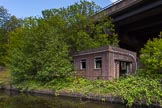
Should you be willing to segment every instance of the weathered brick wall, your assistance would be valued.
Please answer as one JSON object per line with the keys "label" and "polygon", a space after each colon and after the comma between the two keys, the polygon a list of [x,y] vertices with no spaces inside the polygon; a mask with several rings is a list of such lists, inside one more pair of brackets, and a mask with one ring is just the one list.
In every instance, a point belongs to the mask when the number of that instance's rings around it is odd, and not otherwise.
{"label": "weathered brick wall", "polygon": [[[76,53],[75,54],[73,57],[74,61],[74,65],[76,72],[77,70],[77,75],[85,76],[90,79],[107,79],[111,80],[112,79],[117,78],[119,77],[119,73],[116,73],[117,69],[116,70],[117,66],[116,61],[122,61],[129,62],[131,63],[131,67],[132,71],[130,72],[134,72],[136,67],[136,63],[135,65],[136,59],[136,53],[126,50],[119,48],[108,46],[104,47],[102,47],[94,49],[87,50]],[[96,57],[101,57],[102,59],[102,68],[100,69],[95,69],[94,66],[94,61]],[[86,59],[86,69],[80,69],[81,60],[83,59]]]}
{"label": "weathered brick wall", "polygon": [[[108,68],[107,64],[108,66],[107,52],[102,52],[104,53],[100,52],[102,53],[89,54],[80,56],[74,57],[74,63],[75,67],[74,65],[76,71],[78,71],[78,73],[76,74],[81,75],[85,75],[90,79],[95,79],[103,77],[106,78],[103,76],[108,76]],[[94,59],[97,57],[102,57],[102,68],[100,69],[95,69],[94,64]],[[86,59],[86,65],[87,63],[86,69],[80,69],[80,62],[82,59]]]}

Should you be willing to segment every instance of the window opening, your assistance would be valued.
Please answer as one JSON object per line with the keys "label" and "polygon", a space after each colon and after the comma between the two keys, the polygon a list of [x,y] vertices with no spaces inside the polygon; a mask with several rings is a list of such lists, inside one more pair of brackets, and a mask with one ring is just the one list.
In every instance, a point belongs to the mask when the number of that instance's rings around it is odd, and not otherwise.
{"label": "window opening", "polygon": [[96,59],[95,57],[95,69],[99,69],[102,68],[102,58],[101,57],[97,57]]}
{"label": "window opening", "polygon": [[86,69],[86,59],[82,59],[81,62],[81,67],[79,68],[83,69]]}

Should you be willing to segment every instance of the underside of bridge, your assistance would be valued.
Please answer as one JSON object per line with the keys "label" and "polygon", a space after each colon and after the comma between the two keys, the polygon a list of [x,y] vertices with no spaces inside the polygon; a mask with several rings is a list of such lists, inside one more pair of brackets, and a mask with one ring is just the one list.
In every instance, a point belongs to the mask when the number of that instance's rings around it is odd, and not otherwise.
{"label": "underside of bridge", "polygon": [[118,32],[120,43],[120,47],[133,51],[137,51],[139,55],[140,50],[144,45],[147,41],[149,39],[153,39],[154,37],[158,37],[159,34],[162,29],[162,0],[142,0],[141,2],[128,8],[122,10],[118,12],[114,13],[110,15],[109,16],[113,18],[113,24],[114,22],[116,29],[117,34]]}
{"label": "underside of bridge", "polygon": [[116,27],[116,31],[119,35],[120,45],[120,47],[125,48],[129,50],[135,51],[139,53],[140,50],[144,45],[147,41],[149,39],[151,39],[155,37],[158,37],[159,34],[162,29],[162,0],[144,0],[144,1],[140,3],[129,8],[112,15],[111,16]]}

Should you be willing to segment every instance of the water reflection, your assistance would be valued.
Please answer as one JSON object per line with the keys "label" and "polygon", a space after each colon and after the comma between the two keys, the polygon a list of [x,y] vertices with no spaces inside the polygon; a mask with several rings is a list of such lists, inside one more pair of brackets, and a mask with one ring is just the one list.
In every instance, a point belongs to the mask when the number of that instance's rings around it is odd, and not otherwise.
{"label": "water reflection", "polygon": [[115,104],[105,103],[93,101],[76,99],[72,98],[63,97],[45,96],[24,94],[20,94],[16,93],[8,92],[1,91],[0,94],[0,108],[127,108],[123,105],[121,105]]}

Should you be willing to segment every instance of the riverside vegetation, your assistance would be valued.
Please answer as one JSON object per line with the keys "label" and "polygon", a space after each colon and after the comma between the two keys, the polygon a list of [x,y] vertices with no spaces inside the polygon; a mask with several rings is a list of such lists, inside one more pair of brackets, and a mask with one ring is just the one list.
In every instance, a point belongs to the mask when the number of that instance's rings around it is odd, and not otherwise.
{"label": "riverside vegetation", "polygon": [[[153,75],[149,75],[139,74],[141,73],[140,71],[138,75],[132,75],[122,78],[111,81],[99,80],[89,80],[84,78],[74,77],[70,77],[63,79],[55,79],[50,82],[43,84],[37,81],[32,80],[24,81],[20,83],[14,84],[14,86],[22,91],[31,90],[54,90],[58,96],[60,92],[70,93],[74,93],[79,94],[86,97],[87,96],[91,95],[98,96],[109,96],[111,95],[115,97],[120,97],[123,101],[123,103],[128,104],[126,105],[131,106],[136,103],[136,104],[141,105],[148,105],[154,104],[161,105],[162,103],[162,86],[161,81],[162,75],[160,76]],[[104,98],[101,100],[104,101]],[[142,72],[144,72],[143,69]],[[1,83],[4,84],[4,83],[5,82]],[[8,84],[10,83],[5,83]]]}
{"label": "riverside vegetation", "polygon": [[53,90],[58,92],[77,93],[82,94],[84,97],[90,94],[95,95],[107,96],[111,95],[119,97],[123,99],[123,103],[125,103],[130,106],[134,104],[134,103],[151,105],[152,104],[162,105],[162,77],[161,73],[162,61],[162,44],[161,33],[159,38],[155,38],[152,42],[150,39],[141,52],[140,60],[143,65],[143,67],[134,75],[127,76],[119,79],[114,79],[113,81],[95,80],[88,80],[84,78],[79,78],[74,76],[73,69],[71,62],[71,56],[73,52],[91,48],[94,48],[107,45],[118,46],[118,37],[114,30],[114,26],[111,22],[111,18],[101,18],[96,24],[90,16],[96,13],[100,8],[93,2],[81,1],[70,6],[66,8],[54,9],[46,10],[42,11],[42,17],[39,18],[35,17],[31,17],[23,19],[18,19],[14,16],[10,16],[7,11],[4,7],[0,6],[0,21],[2,22],[0,28],[0,65],[7,68],[6,72],[0,72],[0,81],[2,85],[9,85],[11,84],[18,88],[22,90],[41,90],[48,89]]}

